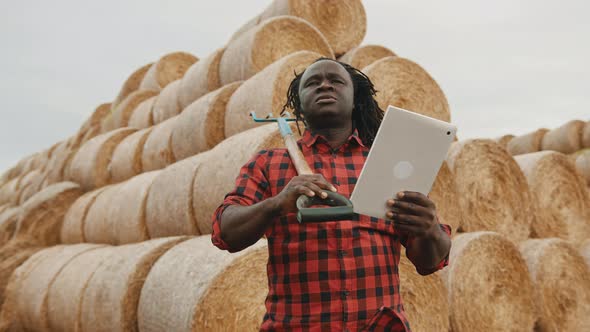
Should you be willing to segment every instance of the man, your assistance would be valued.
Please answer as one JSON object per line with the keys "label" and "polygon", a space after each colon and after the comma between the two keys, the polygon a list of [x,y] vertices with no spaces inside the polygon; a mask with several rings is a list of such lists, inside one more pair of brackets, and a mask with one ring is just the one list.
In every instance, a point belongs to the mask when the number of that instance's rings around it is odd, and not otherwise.
{"label": "man", "polygon": [[403,192],[385,202],[391,210],[381,219],[355,214],[352,220],[299,224],[296,218],[296,200],[301,195],[325,197],[325,192],[331,190],[350,197],[384,114],[374,99],[375,90],[368,76],[350,66],[330,59],[319,59],[294,79],[289,88],[287,106],[307,128],[298,143],[308,163],[316,175],[298,176],[285,148],[261,151],[242,167],[234,190],[228,194],[214,215],[212,241],[219,248],[235,252],[252,245],[264,235],[268,240],[269,259],[268,268],[269,293],[266,299],[266,312],[261,327],[262,331],[290,330],[305,331],[410,331],[400,296],[398,268],[401,245],[406,246],[406,254],[421,275],[430,274],[446,265],[451,244],[449,226],[438,224],[435,206],[429,198],[417,192]]}

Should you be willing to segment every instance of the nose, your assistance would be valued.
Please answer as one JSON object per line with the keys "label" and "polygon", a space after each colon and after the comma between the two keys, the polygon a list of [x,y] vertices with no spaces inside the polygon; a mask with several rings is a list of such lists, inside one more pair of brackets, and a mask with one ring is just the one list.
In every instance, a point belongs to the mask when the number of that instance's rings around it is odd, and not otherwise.
{"label": "nose", "polygon": [[319,86],[318,87],[319,90],[325,90],[329,89],[332,90],[333,88],[333,86],[329,79],[325,78],[326,79],[322,79]]}

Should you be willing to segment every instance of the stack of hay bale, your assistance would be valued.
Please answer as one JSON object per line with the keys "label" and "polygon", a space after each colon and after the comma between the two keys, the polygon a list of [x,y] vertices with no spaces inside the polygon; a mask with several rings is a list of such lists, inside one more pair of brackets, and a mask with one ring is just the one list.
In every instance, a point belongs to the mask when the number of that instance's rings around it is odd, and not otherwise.
{"label": "stack of hay bale", "polygon": [[[249,111],[278,116],[285,102],[287,88],[294,75],[320,57],[336,58],[366,72],[379,92],[376,97],[383,110],[390,104],[450,122],[450,107],[440,86],[421,66],[380,45],[361,45],[366,29],[366,17],[361,1],[276,0],[238,30],[223,47],[200,59],[186,52],[172,52],[134,71],[124,83],[114,101],[100,105],[74,135],[22,160],[0,177],[0,331],[40,330],[47,331],[137,331],[255,330],[261,322],[267,289],[265,266],[268,258],[265,239],[236,255],[218,250],[210,242],[212,213],[233,186],[240,167],[257,151],[284,145],[275,124],[257,125],[249,117]],[[590,124],[575,123],[555,130],[540,130],[524,138],[506,136],[499,140],[467,140],[454,143],[429,195],[435,201],[441,221],[452,225],[454,239],[450,266],[426,278],[419,276],[405,257],[400,264],[401,290],[405,308],[415,331],[466,331],[554,329],[577,331],[589,328],[590,271],[578,249],[588,257],[590,245],[581,246],[590,236],[590,201],[586,184],[579,170],[590,167],[588,150],[565,156],[590,145]],[[543,146],[562,152],[538,152]]]}

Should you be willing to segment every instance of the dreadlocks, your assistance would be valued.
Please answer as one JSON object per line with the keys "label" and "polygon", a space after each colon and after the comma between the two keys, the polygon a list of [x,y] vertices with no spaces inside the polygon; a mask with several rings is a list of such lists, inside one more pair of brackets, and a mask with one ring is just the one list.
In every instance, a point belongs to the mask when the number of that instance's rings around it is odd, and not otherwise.
{"label": "dreadlocks", "polygon": [[[345,68],[349,74],[353,83],[354,95],[354,107],[352,115],[353,124],[357,128],[360,138],[365,145],[370,146],[375,138],[378,129],[383,118],[383,111],[379,106],[374,97],[376,92],[373,84],[367,76],[359,70],[347,64],[328,58],[319,58],[314,63],[324,60],[328,60],[336,62]],[[307,129],[307,123],[301,114],[302,110],[299,95],[299,87],[303,72],[299,74],[295,73],[295,77],[290,84],[287,94],[287,101],[282,110],[282,113],[288,109],[292,109],[296,119],[299,135],[302,131],[299,127],[299,121],[302,121]]]}

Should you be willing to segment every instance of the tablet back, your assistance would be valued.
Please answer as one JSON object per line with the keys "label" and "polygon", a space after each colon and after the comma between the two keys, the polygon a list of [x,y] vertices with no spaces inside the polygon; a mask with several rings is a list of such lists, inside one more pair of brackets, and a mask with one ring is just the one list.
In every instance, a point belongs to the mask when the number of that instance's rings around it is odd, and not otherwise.
{"label": "tablet back", "polygon": [[449,123],[398,108],[393,106],[389,106],[376,136],[351,197],[354,208],[354,212],[383,219],[387,211],[386,206],[386,201],[394,197],[398,191],[414,191],[429,194],[439,169],[456,134],[456,127]]}

